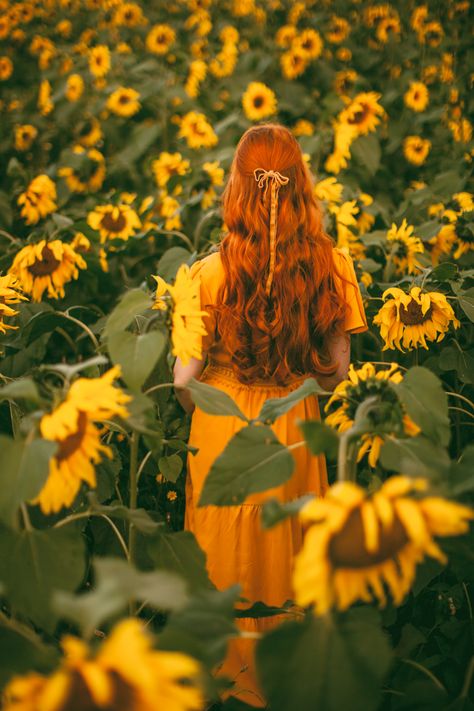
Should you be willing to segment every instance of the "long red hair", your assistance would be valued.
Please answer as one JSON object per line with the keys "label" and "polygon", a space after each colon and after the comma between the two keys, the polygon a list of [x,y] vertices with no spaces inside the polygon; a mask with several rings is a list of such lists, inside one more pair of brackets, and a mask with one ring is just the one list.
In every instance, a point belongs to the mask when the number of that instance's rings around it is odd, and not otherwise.
{"label": "long red hair", "polygon": [[[250,383],[258,379],[271,379],[283,385],[291,376],[309,374],[334,374],[337,365],[330,362],[326,345],[328,337],[341,328],[345,306],[334,286],[333,240],[323,231],[321,210],[315,198],[312,178],[303,158],[300,146],[290,131],[282,125],[269,123],[251,127],[242,136],[237,147],[223,196],[223,219],[228,230],[219,247],[225,278],[219,292],[216,305],[218,332],[226,348],[231,354],[234,373],[240,382]],[[269,267],[269,235],[270,189],[265,197],[254,176],[254,170],[259,168],[276,171],[289,178],[288,184],[282,186],[279,193],[275,267],[270,295],[265,294],[265,283]]]}

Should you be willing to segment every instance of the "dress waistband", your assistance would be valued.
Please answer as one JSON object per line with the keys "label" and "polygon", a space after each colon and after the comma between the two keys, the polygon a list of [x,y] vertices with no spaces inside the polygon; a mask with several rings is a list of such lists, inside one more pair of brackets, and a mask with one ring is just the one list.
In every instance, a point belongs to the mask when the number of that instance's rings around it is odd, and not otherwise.
{"label": "dress waistband", "polygon": [[283,384],[279,384],[271,379],[260,379],[256,380],[251,383],[242,383],[237,379],[231,366],[224,365],[213,361],[208,361],[208,363],[203,371],[200,379],[204,380],[208,374],[212,379],[214,377],[232,382],[233,384],[243,388],[252,388],[257,387],[262,388],[273,389],[277,388],[284,389],[294,385],[299,385],[312,376],[309,373],[301,376],[294,376]]}

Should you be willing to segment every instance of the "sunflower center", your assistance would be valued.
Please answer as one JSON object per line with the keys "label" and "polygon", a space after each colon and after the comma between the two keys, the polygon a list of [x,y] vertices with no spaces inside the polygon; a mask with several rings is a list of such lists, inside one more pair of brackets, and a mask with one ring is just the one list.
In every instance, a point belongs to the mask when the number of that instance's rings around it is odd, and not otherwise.
{"label": "sunflower center", "polygon": [[121,94],[119,98],[119,103],[121,104],[125,104],[129,103],[130,99],[130,97],[124,94]]}
{"label": "sunflower center", "polygon": [[80,447],[86,431],[87,423],[87,416],[85,412],[79,410],[76,427],[77,427],[76,431],[59,442],[59,449],[55,457],[59,462],[72,456]]}
{"label": "sunflower center", "polygon": [[421,324],[430,319],[432,314],[432,304],[429,308],[423,315],[421,304],[412,299],[406,308],[405,305],[401,304],[399,313],[400,315],[400,321],[405,325],[414,325]]}
{"label": "sunflower center", "polygon": [[362,104],[362,110],[356,112],[351,119],[349,119],[348,123],[351,124],[358,124],[362,123],[369,113],[369,108],[366,104]]}
{"label": "sunflower center", "polygon": [[261,96],[257,96],[255,97],[254,98],[254,107],[258,109],[259,108],[263,105],[264,101],[263,97]]}
{"label": "sunflower center", "polygon": [[60,264],[59,260],[57,260],[48,245],[44,245],[42,252],[42,258],[36,261],[28,267],[29,272],[35,277],[45,276],[53,273],[57,269]]}
{"label": "sunflower center", "polygon": [[408,543],[408,537],[398,517],[395,515],[391,526],[380,530],[378,547],[376,552],[367,552],[365,544],[364,529],[360,509],[355,507],[351,512],[343,529],[334,536],[329,545],[328,555],[334,568],[363,568],[376,565],[392,557]]}
{"label": "sunflower center", "polygon": [[111,213],[106,213],[101,221],[101,226],[109,232],[114,232],[118,233],[122,231],[126,226],[126,219],[121,211],[116,219],[113,218]]}

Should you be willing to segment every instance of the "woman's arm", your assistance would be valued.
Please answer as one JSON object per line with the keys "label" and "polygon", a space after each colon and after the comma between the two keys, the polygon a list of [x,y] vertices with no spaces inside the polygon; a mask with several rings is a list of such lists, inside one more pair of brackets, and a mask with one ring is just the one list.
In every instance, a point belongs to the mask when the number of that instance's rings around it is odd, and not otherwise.
{"label": "woman's arm", "polygon": [[178,356],[176,359],[173,371],[174,376],[175,395],[185,411],[190,415],[193,411],[195,406],[189,391],[185,386],[192,377],[198,379],[204,367],[206,359],[206,354],[204,354],[201,360],[192,357],[188,365],[184,366]]}
{"label": "woman's arm", "polygon": [[319,384],[327,391],[331,391],[343,380],[347,378],[348,370],[350,362],[350,334],[346,332],[335,335],[328,341],[328,350],[330,355],[331,361],[337,363],[337,369],[333,376],[321,376],[317,378]]}

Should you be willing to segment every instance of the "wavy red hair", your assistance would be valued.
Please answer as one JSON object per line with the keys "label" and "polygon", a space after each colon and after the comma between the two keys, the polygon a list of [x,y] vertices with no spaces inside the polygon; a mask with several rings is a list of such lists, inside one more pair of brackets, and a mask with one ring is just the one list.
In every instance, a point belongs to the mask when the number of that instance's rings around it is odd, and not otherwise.
{"label": "wavy red hair", "polygon": [[[235,375],[241,383],[250,383],[258,379],[271,379],[283,385],[291,376],[309,374],[332,375],[337,365],[330,362],[327,349],[328,337],[341,328],[346,308],[334,286],[333,239],[323,231],[321,210],[315,198],[312,178],[303,158],[300,146],[290,131],[282,125],[270,123],[251,127],[243,135],[238,144],[223,195],[223,218],[228,230],[219,247],[225,278],[219,292],[216,305],[218,332],[226,348],[232,355],[232,365]],[[281,186],[279,194],[275,268],[270,296],[265,294],[265,283],[269,265],[269,233],[270,189],[265,199],[254,177],[256,168],[277,171],[289,178],[289,184]]]}

